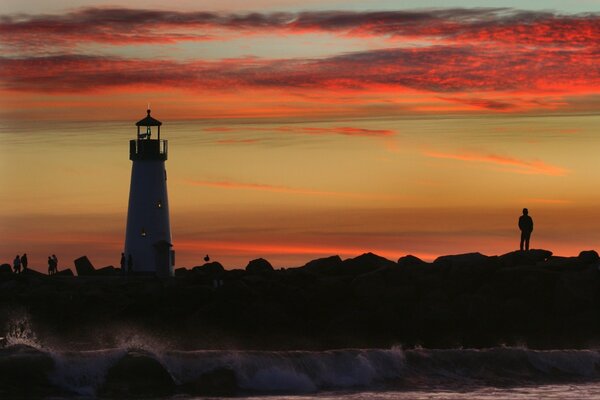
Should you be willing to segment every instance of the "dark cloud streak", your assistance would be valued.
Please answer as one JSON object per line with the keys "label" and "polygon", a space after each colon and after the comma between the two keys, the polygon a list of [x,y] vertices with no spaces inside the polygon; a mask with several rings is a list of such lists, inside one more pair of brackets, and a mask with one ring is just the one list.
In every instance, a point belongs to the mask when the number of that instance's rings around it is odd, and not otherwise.
{"label": "dark cloud streak", "polygon": [[290,33],[317,32],[330,32],[354,36],[379,35],[401,38],[419,38],[438,41],[477,42],[494,42],[545,45],[567,44],[581,46],[597,46],[600,41],[600,15],[591,13],[574,15],[500,8],[452,9],[433,9],[369,12],[335,11],[324,11],[293,13],[263,13],[233,14],[209,12],[187,12],[118,8],[87,8],[60,15],[0,16],[0,43],[18,46],[57,46],[88,41],[116,44],[139,43],[167,43],[192,40],[209,40],[217,38],[223,32],[265,33],[279,31]]}
{"label": "dark cloud streak", "polygon": [[[35,92],[82,92],[120,87],[165,87],[199,91],[210,90],[235,90],[244,88],[350,90],[400,91],[406,89],[442,93],[501,91],[546,91],[559,93],[584,90],[588,92],[600,89],[600,51],[586,49],[561,50],[520,48],[508,54],[501,51],[467,46],[433,46],[413,49],[390,49],[359,52],[319,59],[297,59],[269,60],[253,58],[180,62],[169,60],[151,61],[125,58],[72,55],[42,57],[0,58],[0,86],[6,89]],[[482,102],[484,108],[497,109],[508,108],[507,104]]]}

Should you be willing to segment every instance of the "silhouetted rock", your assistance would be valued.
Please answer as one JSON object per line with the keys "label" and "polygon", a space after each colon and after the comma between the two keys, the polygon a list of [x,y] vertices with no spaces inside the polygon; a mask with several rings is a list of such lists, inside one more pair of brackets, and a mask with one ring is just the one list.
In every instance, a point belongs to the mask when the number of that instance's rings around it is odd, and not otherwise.
{"label": "silhouetted rock", "polygon": [[578,257],[580,261],[584,263],[585,264],[592,264],[597,263],[600,259],[600,258],[597,252],[593,250],[590,250],[586,251],[581,251]]}
{"label": "silhouetted rock", "polygon": [[454,255],[448,255],[439,257],[432,263],[435,265],[445,265],[451,267],[463,267],[480,266],[486,263],[489,257],[477,252],[475,253],[469,253]]}
{"label": "silhouetted rock", "polygon": [[422,266],[427,264],[428,263],[415,256],[411,255],[406,255],[406,256],[399,258],[397,264],[402,267],[407,267]]}
{"label": "silhouetted rock", "polygon": [[[344,261],[335,256],[317,260],[302,267],[274,271],[262,261],[251,262],[248,270],[224,270],[221,276],[213,276],[200,268],[173,279],[158,280],[153,276],[128,275],[121,278],[107,279],[97,276],[86,279],[64,277],[56,279],[31,272],[24,276],[8,274],[0,278],[0,330],[12,319],[11,312],[26,313],[38,337],[65,338],[65,343],[112,343],[106,331],[124,331],[118,327],[133,327],[123,333],[146,332],[192,348],[303,349],[351,347],[388,347],[395,344],[447,347],[466,346],[477,347],[524,344],[539,348],[562,347],[584,347],[600,342],[600,275],[593,251],[577,257],[556,257],[544,249],[488,257],[475,253],[440,257],[435,263],[427,263],[415,257],[403,257],[396,263],[373,254],[366,254]],[[236,388],[231,370],[205,376],[195,383],[200,396],[223,387]],[[134,377],[132,382],[112,371],[104,393],[116,393],[124,397],[143,384]],[[166,372],[152,355],[141,353],[141,370],[154,368],[143,381],[160,381]],[[159,386],[171,390],[172,382],[165,378]],[[2,394],[2,380],[0,376],[0,398],[12,398]],[[205,364],[194,376],[211,368]]]}
{"label": "silhouetted rock", "polygon": [[212,275],[217,275],[222,274],[225,270],[223,266],[218,262],[214,261],[214,262],[205,263],[205,264],[201,266],[197,266],[193,268],[192,269],[193,272],[200,272]]}
{"label": "silhouetted rock", "polygon": [[255,259],[249,262],[245,269],[248,273],[259,274],[273,272],[274,270],[271,264],[266,260],[262,258],[258,258],[260,259]]}
{"label": "silhouetted rock", "polygon": [[595,299],[598,293],[598,271],[594,266],[583,270],[577,273],[562,273],[555,286],[556,290],[555,295],[557,300],[559,300],[558,307],[560,313],[567,314],[577,314],[580,310],[596,306]]}
{"label": "silhouetted rock", "polygon": [[88,256],[83,256],[73,261],[74,262],[78,276],[89,276],[94,275],[95,269],[92,264],[87,257]]}
{"label": "silhouetted rock", "polygon": [[546,269],[551,270],[557,271],[568,270],[579,268],[584,265],[580,259],[576,257],[551,256],[547,260],[539,262],[536,265],[540,266]]}
{"label": "silhouetted rock", "polygon": [[373,271],[383,267],[394,267],[398,264],[390,260],[370,252],[361,255],[355,258],[344,260],[340,266],[334,269],[336,272],[342,274],[349,274],[353,275],[357,274],[361,274]]}
{"label": "silhouetted rock", "polygon": [[499,256],[500,261],[506,266],[527,265],[535,265],[536,263],[545,261],[552,255],[551,251],[540,249],[532,249],[527,251],[516,251],[512,252]]}
{"label": "silhouetted rock", "polygon": [[12,273],[12,269],[10,265],[8,264],[3,264],[1,265],[0,266],[0,275],[5,274],[10,274]]}
{"label": "silhouetted rock", "polygon": [[113,266],[108,266],[106,267],[100,268],[94,271],[94,275],[97,276],[116,276],[121,274],[121,272],[120,268],[118,269]]}
{"label": "silhouetted rock", "polygon": [[181,268],[177,268],[174,270],[174,274],[176,277],[180,277],[188,275],[190,272],[191,271],[184,267],[179,267]]}
{"label": "silhouetted rock", "polygon": [[360,297],[366,297],[377,298],[386,290],[386,281],[385,276],[381,273],[382,269],[376,269],[378,270],[356,276],[351,283],[351,287],[355,294]]}
{"label": "silhouetted rock", "polygon": [[220,368],[201,374],[197,379],[184,385],[184,391],[190,394],[198,396],[221,396],[230,397],[235,395],[238,390],[237,380],[234,371],[228,368]]}
{"label": "silhouetted rock", "polygon": [[72,277],[74,276],[73,271],[69,268],[60,270],[55,274],[52,276],[57,276]]}
{"label": "silhouetted rock", "polygon": [[342,264],[342,259],[337,255],[313,260],[305,264],[302,268],[308,271],[318,273],[325,273],[338,266]]}
{"label": "silhouetted rock", "polygon": [[115,365],[108,370],[104,383],[99,391],[102,396],[113,397],[123,397],[134,398],[167,396],[173,393],[175,385],[171,376],[162,365],[158,361],[147,354],[132,351],[125,356]]}
{"label": "silhouetted rock", "polygon": [[22,276],[26,276],[36,278],[43,279],[47,278],[47,275],[40,272],[36,270],[29,268],[25,269],[27,270],[22,270],[20,275]]}

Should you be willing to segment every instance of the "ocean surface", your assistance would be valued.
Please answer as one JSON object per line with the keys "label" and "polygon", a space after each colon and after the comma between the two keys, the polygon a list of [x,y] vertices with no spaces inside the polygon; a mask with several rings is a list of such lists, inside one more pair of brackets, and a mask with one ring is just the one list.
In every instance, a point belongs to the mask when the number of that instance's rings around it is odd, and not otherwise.
{"label": "ocean surface", "polygon": [[[198,399],[187,390],[215,371],[225,371],[228,378],[212,381],[234,390],[237,399],[277,398],[298,400],[311,398],[328,399],[561,399],[600,399],[600,350],[534,350],[523,347],[497,347],[485,349],[404,349],[400,346],[387,349],[346,349],[317,351],[178,350],[142,336],[130,336],[116,347],[84,350],[70,350],[61,346],[43,344],[25,321],[4,338],[0,350],[0,395],[10,382],[5,375],[26,379],[26,385],[52,389],[51,399],[96,398],[107,386],[118,387],[140,384],[145,387],[164,377],[169,384],[168,394],[151,397],[161,399]],[[119,368],[121,372],[116,381],[114,371]]]}
{"label": "ocean surface", "polygon": [[[600,350],[558,350],[538,351],[525,348],[501,347],[477,350],[473,349],[452,349],[448,350],[391,348],[387,349],[348,349],[325,351],[260,351],[214,350],[181,351],[131,344],[116,348],[75,351],[50,349],[28,341],[9,339],[4,348],[0,349],[0,365],[17,365],[33,373],[40,370],[42,363],[49,384],[65,392],[57,398],[95,398],[105,383],[110,370],[128,357],[134,357],[142,362],[140,370],[146,369],[143,363],[159,363],[179,389],[194,381],[203,374],[220,369],[230,371],[235,377],[237,397],[245,399],[279,398],[300,400],[317,397],[321,399],[594,399],[600,399]],[[200,398],[176,389],[176,393],[158,398],[194,399]]]}

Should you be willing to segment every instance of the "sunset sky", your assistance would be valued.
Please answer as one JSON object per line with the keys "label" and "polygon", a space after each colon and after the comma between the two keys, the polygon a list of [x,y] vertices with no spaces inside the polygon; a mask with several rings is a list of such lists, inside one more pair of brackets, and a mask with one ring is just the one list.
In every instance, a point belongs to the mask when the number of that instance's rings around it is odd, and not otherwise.
{"label": "sunset sky", "polygon": [[492,2],[466,1],[207,0],[203,1],[65,1],[3,0],[0,17],[0,262],[11,262],[15,255],[27,252],[32,266],[45,271],[47,255],[56,253],[62,266],[72,266],[72,260],[86,254],[96,266],[117,265],[123,247],[131,165],[128,141],[136,136],[135,122],[144,117],[149,102],[153,116],[162,121],[161,137],[169,140],[168,185],[173,240],[178,266],[202,265],[205,253],[229,268],[244,267],[250,259],[264,257],[277,267],[298,266],[314,258],[338,254],[344,258],[371,251],[394,260],[409,253],[430,260],[440,255],[478,251],[491,256],[518,249],[517,219],[523,207],[528,207],[535,223],[531,247],[550,249],[559,255],[576,255],[580,250],[600,248],[600,74],[600,0]]}

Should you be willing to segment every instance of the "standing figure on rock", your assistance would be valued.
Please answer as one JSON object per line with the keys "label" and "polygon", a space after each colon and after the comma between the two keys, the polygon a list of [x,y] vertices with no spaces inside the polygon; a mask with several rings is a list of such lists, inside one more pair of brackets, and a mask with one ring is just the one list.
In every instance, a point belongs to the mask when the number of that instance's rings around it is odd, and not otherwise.
{"label": "standing figure on rock", "polygon": [[21,263],[21,265],[24,271],[26,270],[28,266],[28,262],[27,255],[25,252],[21,257],[20,259]]}
{"label": "standing figure on rock", "polygon": [[54,273],[57,273],[58,271],[58,259],[56,255],[54,253],[52,256],[54,271]]}
{"label": "standing figure on rock", "polygon": [[533,222],[532,218],[528,214],[528,209],[524,207],[523,211],[523,215],[519,219],[518,225],[521,232],[520,249],[521,251],[525,250],[529,250],[530,237],[533,230]]}
{"label": "standing figure on rock", "polygon": [[14,273],[20,273],[21,271],[21,260],[19,255],[17,254],[14,260],[13,261],[13,265]]}
{"label": "standing figure on rock", "polygon": [[54,273],[54,260],[49,255],[48,260],[48,275],[53,275]]}

